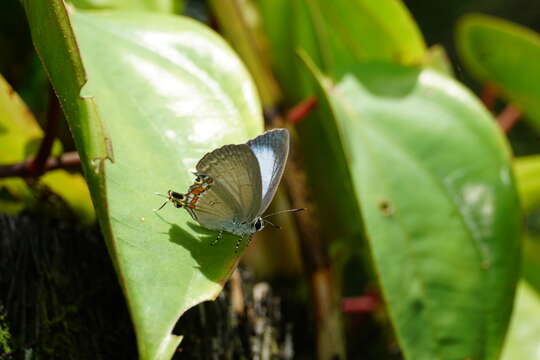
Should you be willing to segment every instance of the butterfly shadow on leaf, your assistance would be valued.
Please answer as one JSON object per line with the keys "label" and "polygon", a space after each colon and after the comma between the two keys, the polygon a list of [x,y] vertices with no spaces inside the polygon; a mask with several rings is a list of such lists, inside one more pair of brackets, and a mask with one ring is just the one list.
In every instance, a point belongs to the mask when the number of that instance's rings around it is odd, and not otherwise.
{"label": "butterfly shadow on leaf", "polygon": [[[169,241],[182,247],[189,251],[192,257],[199,265],[195,267],[202,272],[207,279],[216,282],[222,282],[228,277],[238,260],[238,255],[234,251],[234,245],[237,238],[233,235],[224,233],[222,239],[212,247],[211,243],[217,238],[217,232],[209,230],[193,222],[187,222],[187,225],[193,230],[189,232],[178,225],[169,223],[170,227],[168,232],[169,236]],[[193,232],[197,233],[194,237]]]}

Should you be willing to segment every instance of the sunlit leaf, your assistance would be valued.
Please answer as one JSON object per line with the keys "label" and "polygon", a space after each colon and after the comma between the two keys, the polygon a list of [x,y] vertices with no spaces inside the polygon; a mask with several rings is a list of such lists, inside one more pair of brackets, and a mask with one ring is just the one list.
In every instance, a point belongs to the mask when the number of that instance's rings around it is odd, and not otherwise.
{"label": "sunlit leaf", "polygon": [[[224,144],[244,142],[262,131],[262,115],[254,87],[242,64],[227,45],[211,31],[191,20],[172,16],[140,13],[92,13],[74,12],[71,17],[75,32],[66,26],[67,18],[59,3],[41,10],[50,17],[32,18],[31,25],[37,28],[55,20],[64,25],[57,34],[64,34],[63,45],[54,44],[36,34],[40,49],[56,90],[61,96],[78,148],[82,150],[86,172],[92,179],[90,188],[104,234],[129,306],[138,340],[140,359],[166,359],[172,356],[181,338],[171,333],[176,321],[188,308],[216,296],[236,263],[238,256],[234,251],[235,236],[225,236],[217,246],[209,246],[217,234],[199,227],[184,210],[168,206],[158,213],[152,211],[164,201],[153,193],[173,189],[183,192],[192,183],[194,166],[204,153]],[[107,156],[104,128],[114,151],[114,162],[99,160]],[[79,90],[87,77],[87,82],[82,91],[83,99],[79,98]],[[78,44],[76,53],[65,51]],[[51,56],[56,46],[58,61]]]}
{"label": "sunlit leaf", "polygon": [[426,49],[419,29],[412,18],[407,9],[401,1],[391,0],[338,0],[330,1],[321,0],[312,2],[322,14],[319,20],[326,19],[328,36],[338,36],[348,51],[354,53],[357,60],[384,60],[404,64],[420,64]]}
{"label": "sunlit leaf", "polygon": [[[27,107],[3,77],[0,77],[0,164],[3,165],[13,164],[25,160],[27,156],[26,148],[28,143],[35,140],[39,140],[43,135],[33,116]],[[25,203],[30,206],[33,202],[32,194],[23,179],[19,178],[0,179],[0,186],[3,190],[0,200],[0,210],[10,214],[14,214],[20,211],[25,207]]]}
{"label": "sunlit leaf", "polygon": [[[33,181],[31,186],[23,179],[19,177],[11,177],[0,180],[0,187],[2,191],[0,198],[0,211],[10,214],[15,214],[24,209],[32,209],[37,206],[42,206],[47,204],[39,204],[39,198],[42,191],[51,191],[62,198],[83,224],[90,224],[94,222],[95,216],[93,208],[85,181],[80,174],[70,174],[63,170],[54,170],[40,177],[37,181]],[[36,154],[44,134],[31,112],[5,80],[0,75],[0,165],[6,165],[18,163],[29,159]],[[62,145],[57,141],[52,151],[54,155],[59,155]]]}
{"label": "sunlit leaf", "polygon": [[501,357],[502,360],[540,360],[540,295],[524,281],[521,281],[518,287],[511,324],[505,344],[504,350]]}

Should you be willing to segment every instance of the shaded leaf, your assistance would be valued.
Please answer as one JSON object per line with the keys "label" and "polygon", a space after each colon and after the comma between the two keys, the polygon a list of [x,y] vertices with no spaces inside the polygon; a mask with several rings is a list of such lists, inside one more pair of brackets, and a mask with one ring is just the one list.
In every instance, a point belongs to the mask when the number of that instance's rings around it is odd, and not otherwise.
{"label": "shaded leaf", "polygon": [[457,27],[456,43],[462,60],[471,72],[475,76],[481,81],[496,85],[507,99],[522,110],[537,130],[540,130],[540,69],[538,65],[540,61],[540,36],[531,30],[507,21],[484,15],[469,15],[462,18]]}

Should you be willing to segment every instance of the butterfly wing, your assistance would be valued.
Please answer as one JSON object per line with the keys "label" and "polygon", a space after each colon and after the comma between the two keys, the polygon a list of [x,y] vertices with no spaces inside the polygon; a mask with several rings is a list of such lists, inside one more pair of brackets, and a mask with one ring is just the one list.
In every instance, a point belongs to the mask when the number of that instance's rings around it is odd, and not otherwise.
{"label": "butterfly wing", "polygon": [[231,201],[225,200],[223,196],[219,194],[219,188],[218,191],[211,188],[203,194],[192,204],[187,204],[185,207],[192,217],[202,225],[208,229],[220,231],[226,229],[227,225],[230,224],[236,212],[235,204]]}
{"label": "butterfly wing", "polygon": [[204,226],[215,229],[223,229],[223,224],[229,223],[233,221],[244,222],[250,222],[255,218],[260,208],[261,196],[261,182],[259,164],[254,154],[246,144],[226,145],[207,154],[199,161],[196,167],[198,173],[210,176],[213,180],[212,185],[199,200],[193,210],[197,220]]}
{"label": "butterfly wing", "polygon": [[258,161],[261,173],[262,191],[262,195],[261,206],[257,215],[261,216],[271,203],[283,174],[289,151],[289,132],[285,129],[274,129],[263,134],[248,142],[247,144],[253,152]]}

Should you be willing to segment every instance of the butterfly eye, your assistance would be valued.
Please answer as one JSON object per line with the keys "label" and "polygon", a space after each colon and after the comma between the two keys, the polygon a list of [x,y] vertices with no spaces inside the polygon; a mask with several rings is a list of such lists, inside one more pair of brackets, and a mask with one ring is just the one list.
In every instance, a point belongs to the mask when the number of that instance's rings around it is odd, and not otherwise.
{"label": "butterfly eye", "polygon": [[255,229],[255,231],[260,231],[263,227],[263,220],[260,218],[258,218],[254,225]]}

